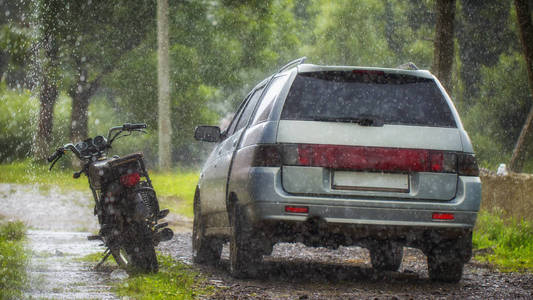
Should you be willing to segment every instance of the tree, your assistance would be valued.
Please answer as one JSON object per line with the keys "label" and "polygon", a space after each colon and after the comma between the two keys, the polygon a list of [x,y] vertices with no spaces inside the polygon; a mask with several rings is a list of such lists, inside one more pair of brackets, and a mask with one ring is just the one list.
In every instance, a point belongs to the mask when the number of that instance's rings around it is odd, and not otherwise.
{"label": "tree", "polygon": [[473,105],[480,92],[479,85],[481,78],[481,70],[483,66],[493,67],[498,61],[500,54],[514,47],[516,38],[514,32],[509,29],[511,0],[490,0],[480,1],[462,0],[460,3],[460,9],[458,12],[458,25],[456,29],[456,34],[459,47],[458,54],[461,62],[460,71],[461,80],[464,91],[461,97],[467,106]]}
{"label": "tree", "polygon": [[158,38],[158,84],[159,88],[158,115],[158,124],[159,142],[158,146],[159,150],[159,167],[163,169],[169,169],[171,162],[171,148],[170,150],[172,132],[170,118],[170,94],[169,71],[169,37],[168,14],[168,0],[158,0],[157,16]]}
{"label": "tree", "polygon": [[437,16],[434,43],[433,72],[440,80],[444,87],[449,91],[451,90],[451,79],[454,56],[454,27],[455,5],[455,0],[437,0],[436,5]]}
{"label": "tree", "polygon": [[37,132],[35,139],[35,157],[38,159],[45,159],[50,153],[50,148],[51,136],[53,125],[53,113],[54,107],[58,94],[58,54],[59,50],[58,39],[59,35],[58,28],[58,22],[62,6],[61,1],[55,0],[44,0],[37,3],[38,16],[41,21],[39,29],[39,50],[41,59],[40,72],[39,93],[40,107]]}
{"label": "tree", "polygon": [[[519,26],[520,38],[526,63],[530,91],[530,95],[533,95],[533,28],[531,11],[527,0],[514,0],[517,17],[517,22]],[[525,141],[530,134],[531,128],[533,125],[533,106],[531,106],[530,111],[521,132],[512,155],[509,165],[509,168],[513,171],[518,172],[522,171],[526,149]]]}
{"label": "tree", "polygon": [[62,53],[62,65],[66,71],[64,78],[65,84],[72,99],[71,130],[71,141],[77,141],[85,139],[88,133],[88,114],[89,100],[99,89],[104,78],[114,70],[125,54],[138,46],[152,27],[155,13],[155,7],[151,1],[95,1],[91,2],[75,1],[65,6],[66,13],[61,16],[61,24],[60,29],[63,34],[61,39]]}

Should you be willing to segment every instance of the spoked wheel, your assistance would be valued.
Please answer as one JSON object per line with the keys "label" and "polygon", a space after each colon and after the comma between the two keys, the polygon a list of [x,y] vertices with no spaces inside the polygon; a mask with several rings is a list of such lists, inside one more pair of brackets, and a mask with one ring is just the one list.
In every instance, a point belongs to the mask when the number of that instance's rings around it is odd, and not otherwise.
{"label": "spoked wheel", "polygon": [[124,233],[125,238],[122,241],[121,245],[111,249],[111,253],[119,266],[133,272],[145,273],[158,272],[158,263],[155,251],[150,228],[144,224],[130,224]]}
{"label": "spoked wheel", "polygon": [[124,248],[120,247],[116,247],[110,250],[110,251],[117,264],[118,264],[120,268],[122,268],[126,269],[128,266],[129,261],[128,256]]}

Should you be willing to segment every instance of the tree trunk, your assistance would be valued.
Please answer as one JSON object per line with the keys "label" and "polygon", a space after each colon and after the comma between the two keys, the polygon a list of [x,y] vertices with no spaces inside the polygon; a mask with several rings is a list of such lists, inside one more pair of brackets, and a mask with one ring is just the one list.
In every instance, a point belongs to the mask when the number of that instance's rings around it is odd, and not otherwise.
{"label": "tree trunk", "polygon": [[40,31],[40,44],[39,55],[42,60],[40,65],[40,74],[39,93],[40,107],[37,132],[34,142],[34,155],[37,160],[45,160],[51,153],[50,144],[52,140],[53,116],[54,107],[58,94],[57,85],[58,75],[57,77],[58,52],[59,52],[56,32],[58,7],[60,6],[59,1],[42,2],[38,8],[39,19],[42,23]]}
{"label": "tree trunk", "polygon": [[[531,11],[527,0],[514,0],[517,16],[517,21],[519,26],[520,36],[527,68],[530,93],[533,96],[533,28]],[[533,106],[532,106],[529,113],[516,144],[509,165],[510,170],[517,172],[521,172],[524,163],[526,148],[526,139],[530,134],[533,121]]]}
{"label": "tree trunk", "polygon": [[159,143],[158,147],[159,157],[159,167],[162,169],[168,169],[171,165],[171,138],[172,132],[170,120],[170,96],[169,73],[169,49],[168,16],[168,0],[158,0],[157,16],[158,36],[158,84],[159,88],[158,113],[158,133]]}
{"label": "tree trunk", "polygon": [[436,5],[437,18],[436,25],[434,47],[434,53],[433,72],[447,90],[451,92],[451,80],[454,52],[454,28],[455,6],[455,0],[437,0]]}
{"label": "tree trunk", "polygon": [[71,141],[75,143],[83,140],[88,137],[88,115],[89,99],[91,95],[89,95],[86,93],[76,93],[72,98],[71,124],[71,128],[70,137]]}
{"label": "tree trunk", "polygon": [[40,101],[40,107],[37,133],[34,144],[35,148],[35,158],[39,160],[45,160],[51,153],[50,144],[52,140],[53,118],[54,107],[58,94],[57,87],[55,83],[45,76],[44,75],[41,84],[41,89],[39,97]]}
{"label": "tree trunk", "polygon": [[70,90],[69,93],[72,99],[71,121],[70,132],[70,137],[72,142],[78,142],[88,138],[88,111],[90,99],[98,89],[101,76],[87,83],[88,73],[80,60],[78,63],[78,75],[76,83]]}

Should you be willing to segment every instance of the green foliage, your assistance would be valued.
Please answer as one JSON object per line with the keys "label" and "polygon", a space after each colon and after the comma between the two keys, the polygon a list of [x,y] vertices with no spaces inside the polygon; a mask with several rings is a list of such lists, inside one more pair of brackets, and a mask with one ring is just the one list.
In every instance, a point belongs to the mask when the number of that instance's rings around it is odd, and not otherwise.
{"label": "green foliage", "polygon": [[5,82],[0,82],[0,143],[2,146],[0,149],[0,162],[11,161],[18,158],[22,158],[28,156],[31,151],[34,123],[33,121],[35,112],[38,108],[38,100],[32,97],[28,91],[18,91],[7,88]]}
{"label": "green foliage", "polygon": [[[0,149],[0,163],[9,162],[31,156],[33,141],[36,129],[37,115],[39,111],[39,102],[37,98],[33,97],[28,90],[13,90],[7,87],[5,82],[0,82],[0,143],[2,146]],[[65,144],[68,137],[68,132],[71,100],[63,95],[59,96],[54,113],[54,125],[52,140],[52,144],[57,146]]]}
{"label": "green foliage", "polygon": [[432,43],[423,38],[432,34],[434,28],[422,27],[415,29],[411,26],[408,13],[412,8],[407,4],[397,2],[355,1],[317,1],[314,5],[320,7],[316,26],[314,30],[314,42],[308,48],[313,61],[320,63],[371,66],[394,67],[408,61],[414,61],[419,67],[426,68],[431,67],[432,51]]}
{"label": "green foliage", "polygon": [[486,165],[495,168],[497,164],[508,160],[527,116],[531,103],[531,98],[528,85],[526,67],[522,54],[518,53],[502,54],[498,63],[493,67],[483,67],[481,73],[480,96],[475,103],[463,117],[465,127],[470,134],[474,144],[475,149],[480,160],[486,163]]}
{"label": "green foliage", "polygon": [[176,261],[169,257],[159,255],[158,260],[160,265],[159,272],[155,274],[139,275],[131,277],[124,282],[117,285],[115,291],[120,297],[124,296],[131,297],[135,299],[194,299],[200,297],[206,297],[213,292],[213,288],[205,284],[205,278],[188,266]]}
{"label": "green foliage", "polygon": [[22,291],[27,283],[27,277],[25,269],[26,266],[27,256],[23,246],[23,242],[25,235],[25,226],[20,222],[8,222],[0,224],[0,299],[14,299],[22,297]]}
{"label": "green foliage", "polygon": [[489,262],[494,264],[503,271],[514,271],[533,270],[533,224],[524,220],[519,221],[503,217],[503,212],[495,210],[491,212],[480,212],[473,237],[473,244],[475,249],[492,249],[493,251],[483,251],[487,254],[476,255],[476,259]]}
{"label": "green foliage", "polygon": [[190,170],[179,170],[179,169],[173,172],[159,173],[157,172],[151,175],[152,182],[159,198],[162,207],[169,208],[172,212],[192,218],[194,214],[193,211],[193,205],[194,195],[199,177],[199,172]]}

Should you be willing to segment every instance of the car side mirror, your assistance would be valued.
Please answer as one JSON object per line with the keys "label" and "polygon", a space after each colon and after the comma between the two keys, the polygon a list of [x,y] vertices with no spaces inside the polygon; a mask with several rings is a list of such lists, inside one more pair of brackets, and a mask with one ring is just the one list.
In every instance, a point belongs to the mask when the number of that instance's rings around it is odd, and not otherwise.
{"label": "car side mirror", "polygon": [[212,142],[217,142],[221,140],[221,131],[219,127],[217,126],[197,126],[195,130],[194,138],[199,141]]}

